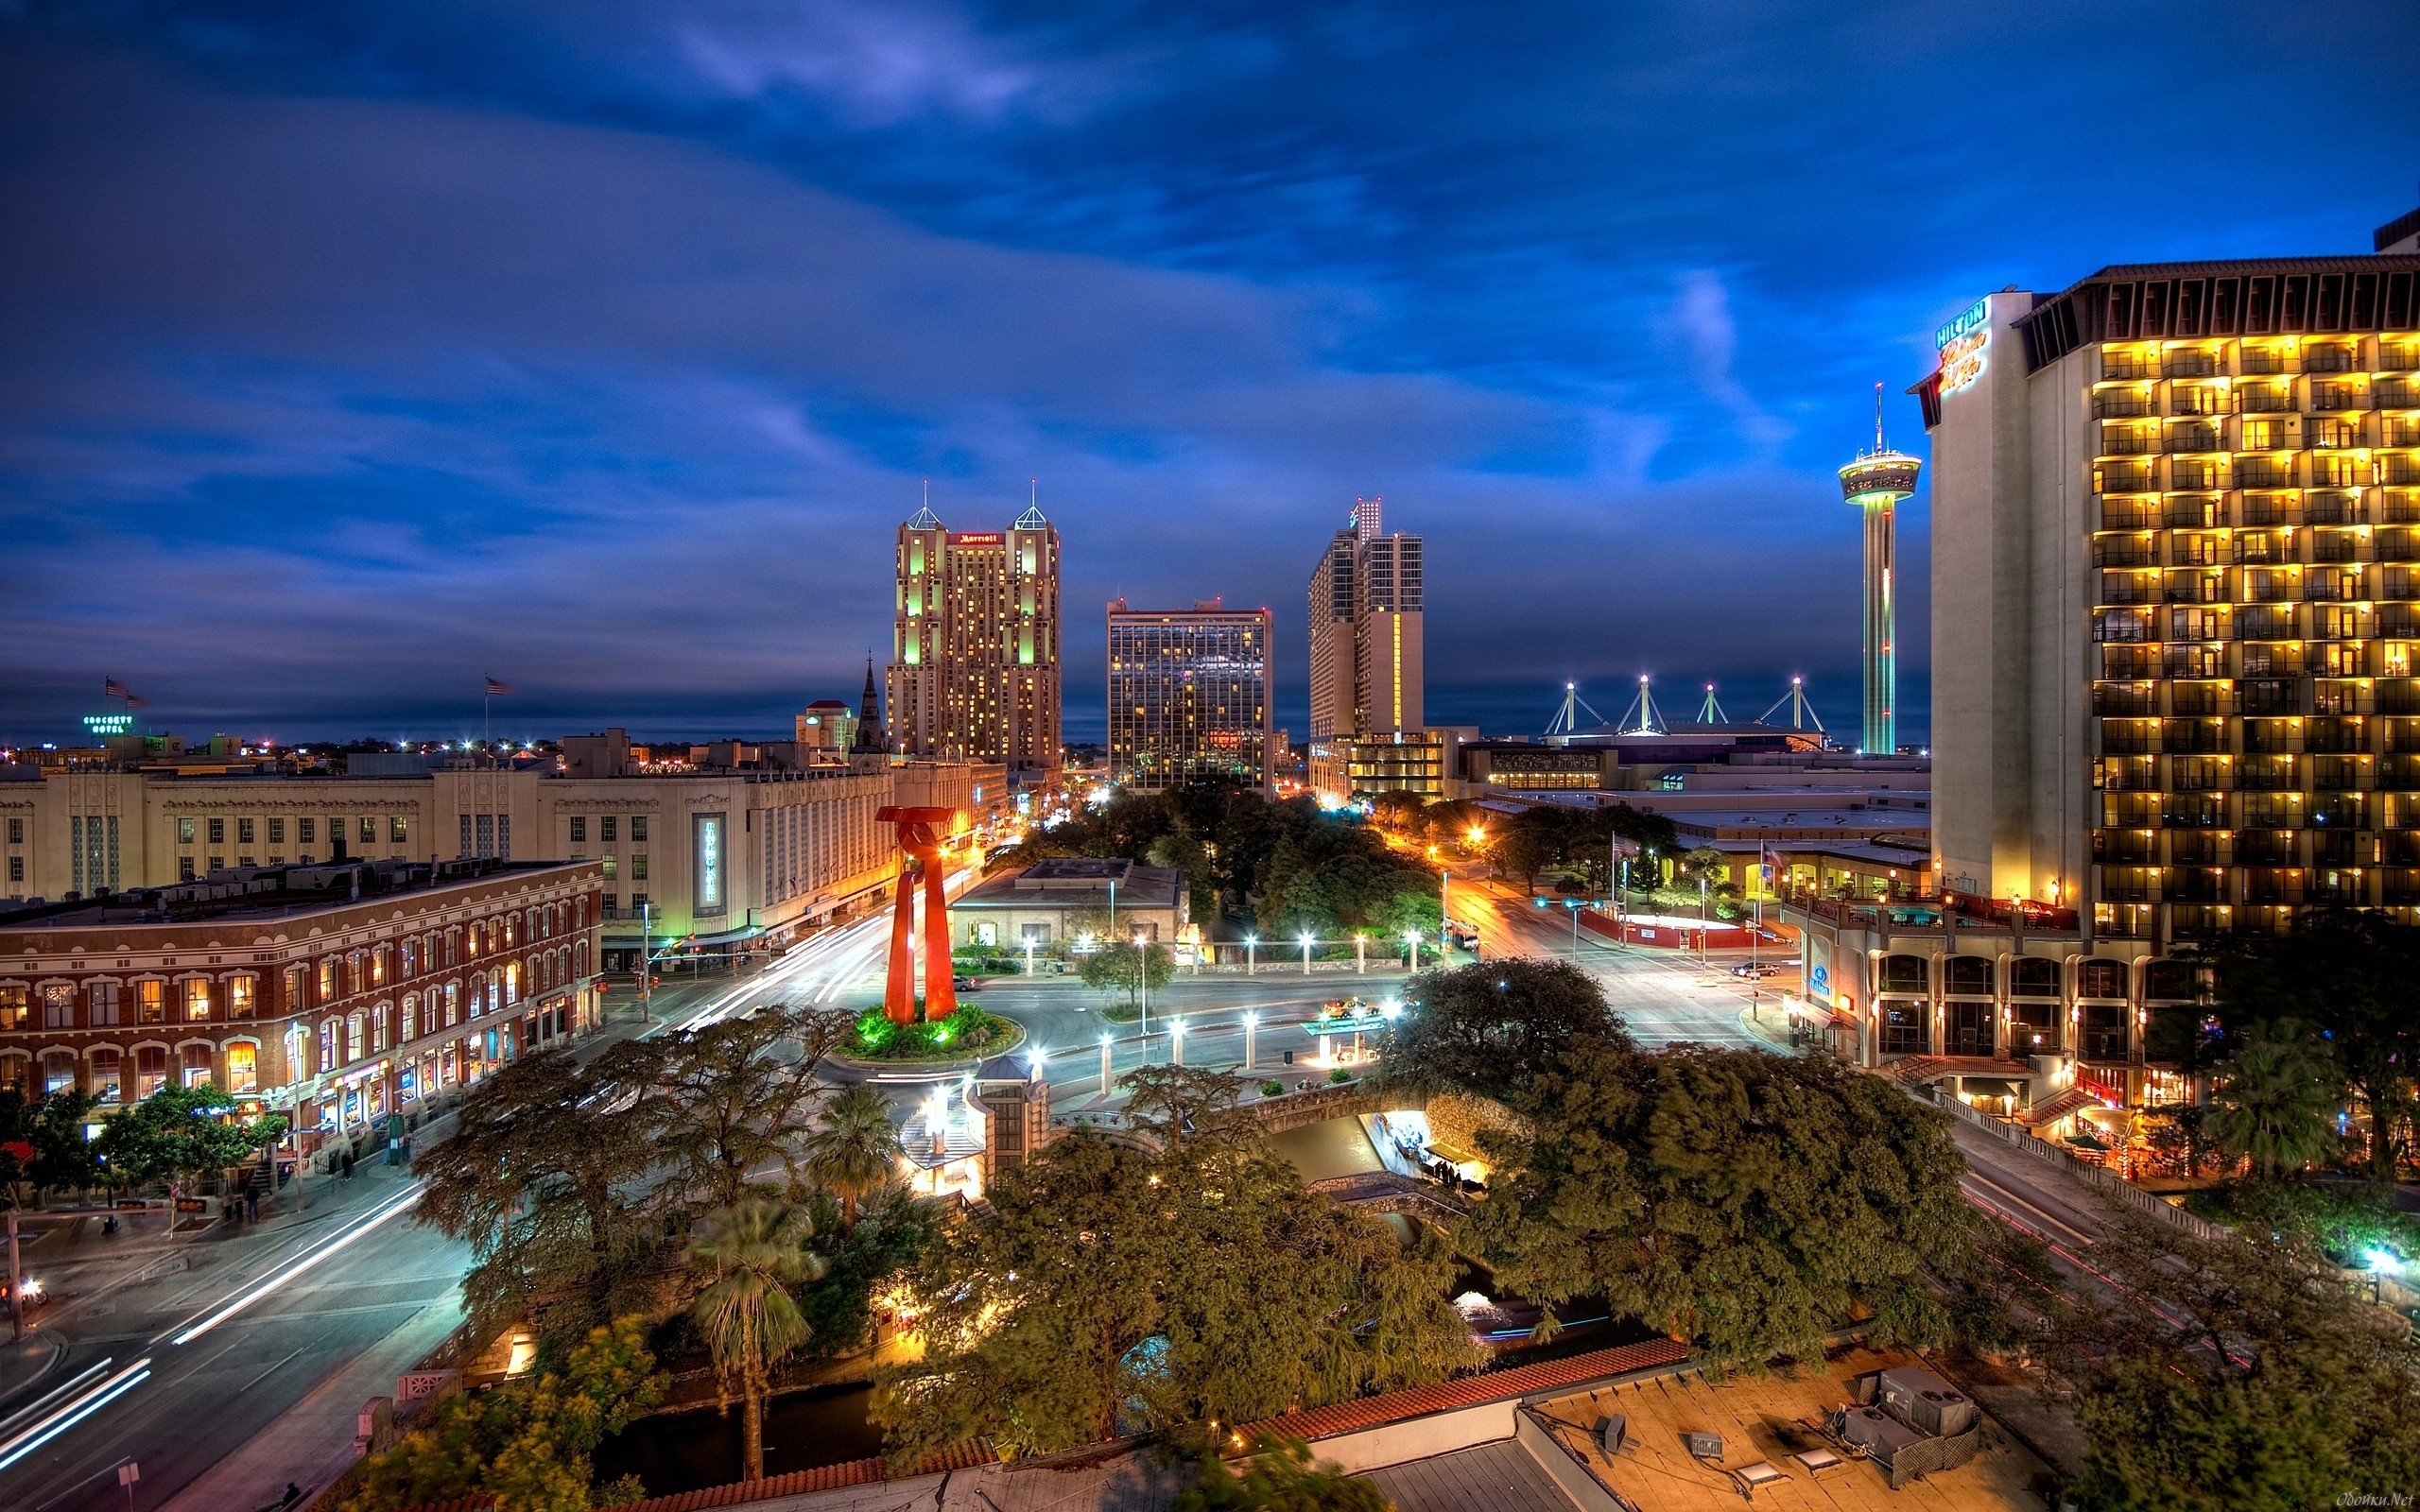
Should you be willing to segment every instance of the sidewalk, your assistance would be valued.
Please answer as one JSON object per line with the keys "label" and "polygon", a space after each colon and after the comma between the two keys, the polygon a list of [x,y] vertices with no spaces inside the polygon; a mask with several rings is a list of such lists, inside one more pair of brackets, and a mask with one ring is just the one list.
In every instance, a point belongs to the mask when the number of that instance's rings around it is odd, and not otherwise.
{"label": "sidewalk", "polygon": [[437,1348],[462,1320],[458,1297],[450,1297],[424,1308],[345,1365],[278,1418],[179,1491],[160,1512],[216,1512],[273,1505],[289,1482],[314,1492],[342,1473],[356,1458],[354,1439],[362,1408],[372,1398],[393,1393],[397,1378]]}

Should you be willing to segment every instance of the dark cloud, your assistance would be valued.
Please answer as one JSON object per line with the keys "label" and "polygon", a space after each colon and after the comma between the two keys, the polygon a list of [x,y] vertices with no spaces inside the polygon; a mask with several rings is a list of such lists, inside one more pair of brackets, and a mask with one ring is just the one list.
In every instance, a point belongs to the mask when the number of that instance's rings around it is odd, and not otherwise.
{"label": "dark cloud", "polygon": [[[285,733],[462,726],[482,672],[520,683],[512,716],[534,733],[614,718],[661,730],[775,727],[803,697],[846,692],[887,632],[888,533],[929,477],[942,518],[972,527],[1012,516],[1031,477],[1067,539],[1071,726],[1098,716],[1100,600],[1266,602],[1280,610],[1287,709],[1300,706],[1302,587],[1318,542],[1362,492],[1431,539],[1431,714],[1534,727],[1564,679],[1718,680],[1739,713],[1803,671],[1836,714],[1854,702],[1857,540],[1829,472],[1864,436],[1870,383],[1886,378],[1898,440],[1932,324],[1990,286],[2058,286],[2110,260],[2350,248],[2408,198],[2414,43],[2358,4],[2298,10],[2308,47],[2274,48],[2274,13],[2247,7],[1706,6],[954,6],[930,0],[328,3],[0,6],[0,517],[13,570],[0,607],[0,734],[56,738],[107,672],[141,685],[164,720]],[[2157,194],[2123,193],[2118,143],[2259,99],[2325,96],[2337,113],[2272,112],[2221,152],[2158,149]],[[1910,583],[1902,645],[1923,646],[1922,578]]]}

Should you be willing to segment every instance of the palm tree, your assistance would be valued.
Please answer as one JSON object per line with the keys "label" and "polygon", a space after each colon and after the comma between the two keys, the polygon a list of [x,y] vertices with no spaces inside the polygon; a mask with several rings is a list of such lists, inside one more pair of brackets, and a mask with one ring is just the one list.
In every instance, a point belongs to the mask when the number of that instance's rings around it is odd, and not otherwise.
{"label": "palm tree", "polygon": [[2323,1041],[2301,1025],[2282,1022],[2266,1036],[2247,1040],[2222,1069],[2204,1123],[2213,1141],[2232,1153],[2249,1158],[2257,1173],[2265,1177],[2307,1165],[2338,1148],[2341,1142],[2333,1121],[2343,1093],[2343,1079]]}
{"label": "palm tree", "polygon": [[824,1261],[807,1249],[813,1228],[804,1211],[785,1203],[752,1198],[714,1211],[703,1221],[689,1246],[693,1263],[715,1277],[694,1302],[691,1314],[709,1344],[717,1370],[721,1405],[726,1409],[735,1391],[742,1400],[744,1475],[751,1481],[764,1477],[763,1412],[772,1372],[786,1355],[808,1339],[811,1329],[788,1288],[821,1278]]}
{"label": "palm tree", "polygon": [[804,1169],[811,1180],[838,1196],[843,1236],[852,1233],[858,1201],[889,1183],[904,1147],[885,1097],[867,1084],[857,1083],[841,1090],[823,1108],[818,1128],[803,1143]]}

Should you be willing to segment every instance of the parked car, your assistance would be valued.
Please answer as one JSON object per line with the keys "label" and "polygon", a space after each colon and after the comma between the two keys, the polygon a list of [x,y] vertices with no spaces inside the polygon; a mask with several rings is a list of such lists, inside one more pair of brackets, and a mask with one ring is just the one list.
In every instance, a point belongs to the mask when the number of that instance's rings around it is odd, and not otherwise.
{"label": "parked car", "polygon": [[1789,968],[1768,963],[1743,963],[1731,967],[1731,974],[1741,979],[1760,979],[1783,974]]}

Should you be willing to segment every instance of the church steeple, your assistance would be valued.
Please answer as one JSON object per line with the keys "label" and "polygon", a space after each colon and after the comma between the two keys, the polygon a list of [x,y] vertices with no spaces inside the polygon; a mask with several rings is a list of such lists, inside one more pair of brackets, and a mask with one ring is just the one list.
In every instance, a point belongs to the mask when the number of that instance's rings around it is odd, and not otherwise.
{"label": "church steeple", "polygon": [[853,747],[856,752],[880,753],[887,749],[872,659],[869,655],[858,721]]}

